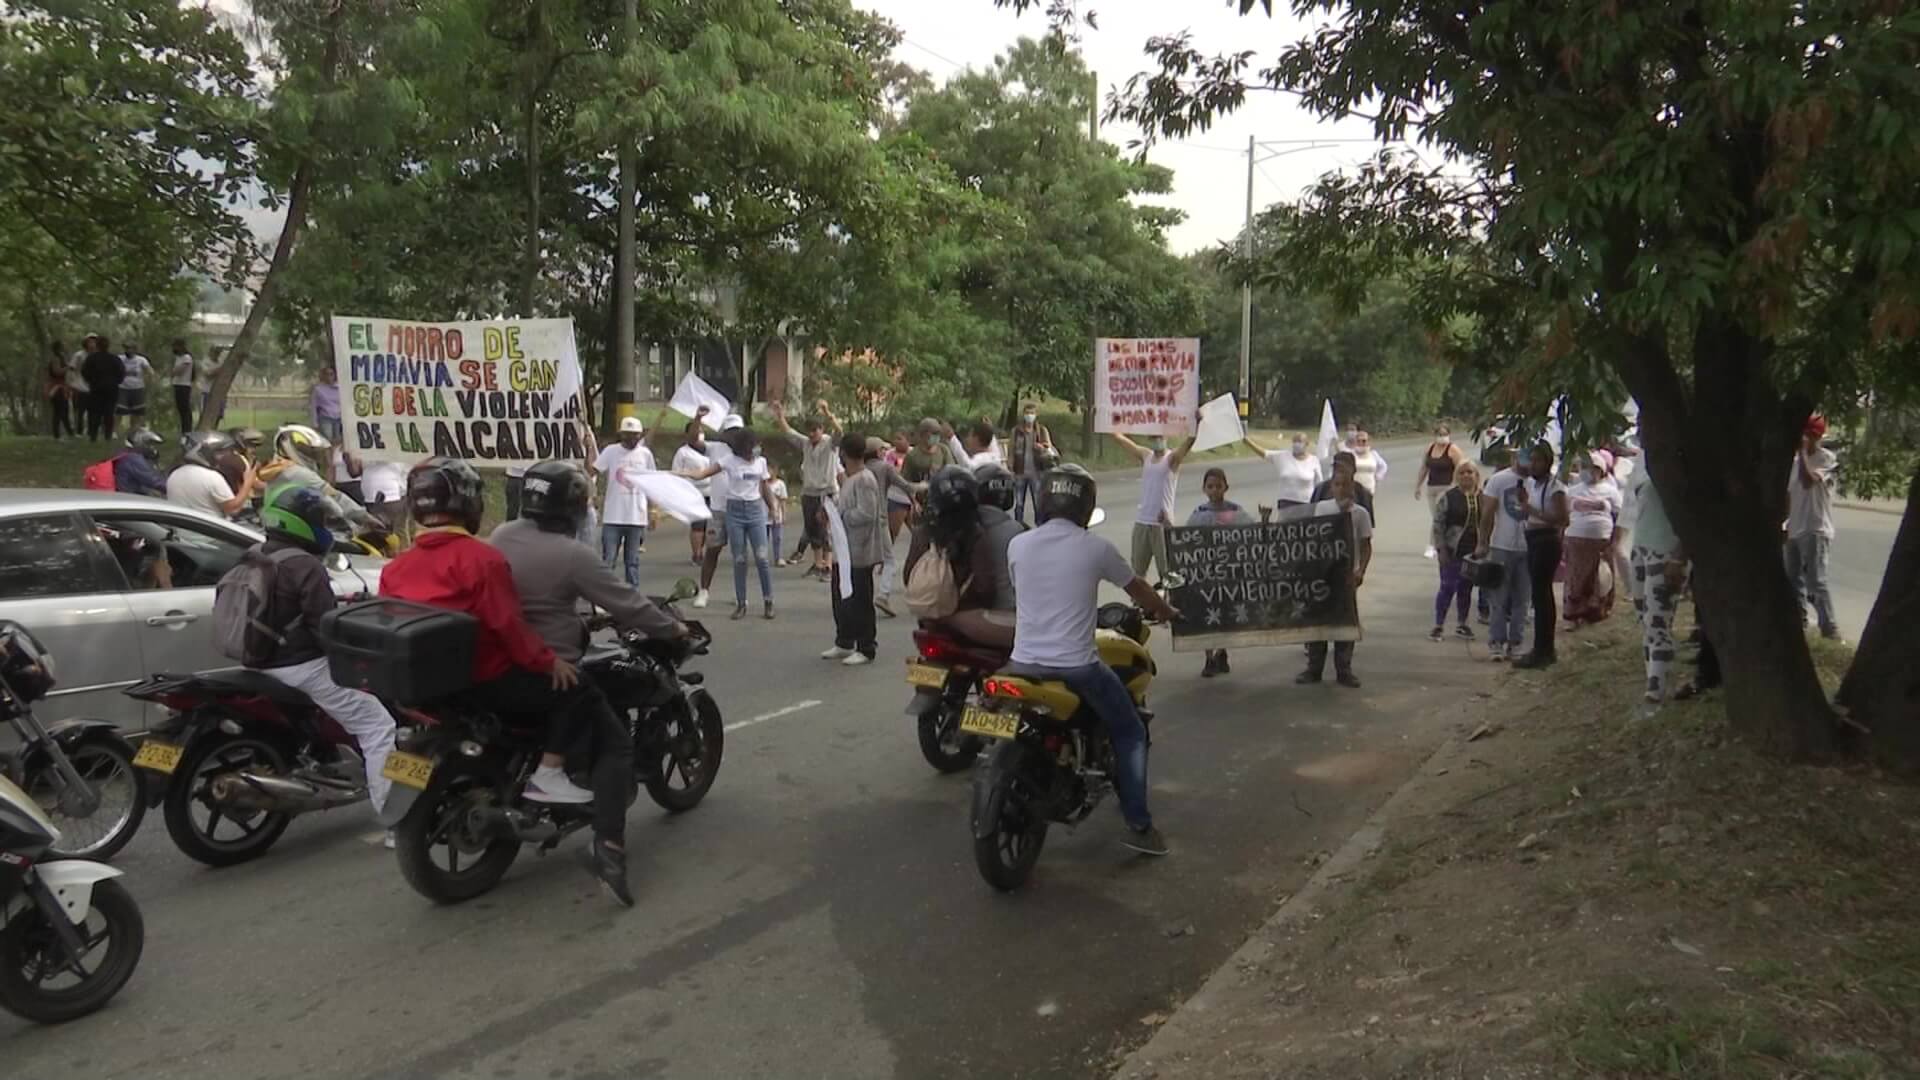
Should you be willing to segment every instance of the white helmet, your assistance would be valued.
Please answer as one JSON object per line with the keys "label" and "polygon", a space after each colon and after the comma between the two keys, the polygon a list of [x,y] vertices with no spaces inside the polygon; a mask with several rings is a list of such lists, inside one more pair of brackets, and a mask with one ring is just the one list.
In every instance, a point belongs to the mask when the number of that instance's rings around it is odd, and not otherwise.
{"label": "white helmet", "polygon": [[326,437],[310,426],[299,424],[289,424],[280,428],[276,434],[274,442],[276,456],[297,462],[304,461],[317,470],[325,470],[330,464],[332,444]]}

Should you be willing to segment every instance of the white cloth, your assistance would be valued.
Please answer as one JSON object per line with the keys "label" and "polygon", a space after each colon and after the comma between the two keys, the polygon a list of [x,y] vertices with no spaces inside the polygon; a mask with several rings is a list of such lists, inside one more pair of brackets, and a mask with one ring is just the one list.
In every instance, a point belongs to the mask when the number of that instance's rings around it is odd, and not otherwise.
{"label": "white cloth", "polygon": [[166,497],[169,502],[206,511],[218,517],[228,516],[223,504],[231,501],[235,494],[227,480],[219,471],[196,464],[186,463],[173,470],[166,482]]}
{"label": "white cloth", "polygon": [[[1355,500],[1349,511],[1352,517],[1354,539],[1356,543],[1372,539],[1373,530],[1371,514]],[[1313,513],[1315,517],[1337,516],[1343,512],[1337,500],[1327,499],[1314,504]]]}
{"label": "white cloth", "polygon": [[368,461],[362,466],[361,487],[364,505],[371,506],[380,502],[399,503],[404,499],[407,470],[406,463],[386,461]]}
{"label": "white cloth", "polygon": [[1356,482],[1371,494],[1376,493],[1378,483],[1384,481],[1389,471],[1388,463],[1378,452],[1370,447],[1364,451],[1350,448],[1356,458]]}
{"label": "white cloth", "polygon": [[184,353],[175,355],[171,373],[171,385],[176,386],[184,386],[191,387],[194,382],[195,362],[192,354]]}
{"label": "white cloth", "polygon": [[1277,500],[1298,503],[1308,502],[1320,479],[1320,459],[1310,452],[1302,458],[1295,458],[1290,447],[1288,450],[1265,452],[1265,459],[1275,467],[1278,479]]}
{"label": "white cloth", "polygon": [[384,808],[392,784],[380,774],[388,757],[395,747],[396,721],[375,696],[365,692],[339,686],[330,677],[328,659],[321,657],[304,663],[260,670],[264,674],[304,693],[333,718],[357,741],[364,761],[370,800],[377,814]]}
{"label": "white cloth", "polygon": [[1245,431],[1239,417],[1234,395],[1230,392],[1219,396],[1201,406],[1199,422],[1195,432],[1195,440],[1192,448],[1194,452],[1200,452],[1239,442],[1245,437]]}
{"label": "white cloth", "polygon": [[644,494],[647,501],[665,513],[684,523],[708,521],[712,516],[706,496],[694,482],[670,472],[648,471],[633,474],[631,478]]}
{"label": "white cloth", "polygon": [[691,419],[697,415],[700,406],[705,405],[709,410],[702,419],[702,424],[711,430],[718,430],[721,420],[733,411],[731,402],[696,374],[689,372],[676,388],[669,402],[669,407]]}
{"label": "white cloth", "polygon": [[604,447],[594,462],[595,470],[608,476],[600,520],[604,525],[648,525],[648,503],[644,490],[638,484],[638,474],[656,471],[657,467],[653,453],[644,443],[638,443],[630,450],[616,441]]}
{"label": "white cloth", "polygon": [[137,353],[122,357],[124,375],[121,385],[121,389],[145,389],[146,379],[157,374],[149,359],[143,355]]}
{"label": "white cloth", "polygon": [[1635,459],[1621,455],[1614,461],[1613,480],[1622,493],[1623,503],[1617,518],[1618,527],[1630,531],[1637,521],[1639,511],[1638,500],[1635,493],[1637,485],[1632,479],[1637,467]]}
{"label": "white cloth", "polygon": [[1103,580],[1124,588],[1136,578],[1127,561],[1114,545],[1064,518],[1054,518],[1012,539],[1008,548],[1008,561],[1017,599],[1015,646],[1011,658],[1014,663],[1059,668],[1085,667],[1098,661],[1094,638],[1099,583]]}
{"label": "white cloth", "polygon": [[1568,490],[1570,521],[1565,535],[1576,538],[1603,540],[1610,539],[1623,501],[1621,490],[1610,478],[1604,478],[1597,484],[1583,481],[1574,485]]}
{"label": "white cloth", "polygon": [[836,501],[828,500],[821,505],[828,518],[828,531],[840,598],[844,600],[852,596],[850,540]]}
{"label": "white cloth", "polygon": [[1516,551],[1524,552],[1526,548],[1524,532],[1525,514],[1519,503],[1518,490],[1522,481],[1520,474],[1509,468],[1499,471],[1484,484],[1483,495],[1493,500],[1498,508],[1490,538],[1490,547],[1495,550]]}
{"label": "white cloth", "polygon": [[[711,459],[701,452],[683,444],[676,451],[672,460],[672,471],[677,472],[686,472],[695,473],[702,472],[712,464]],[[698,489],[704,497],[711,491],[712,483],[710,479],[704,479],[696,482]]]}
{"label": "white cloth", "polygon": [[[1334,453],[1341,445],[1335,416],[1329,399],[1323,399],[1323,407],[1318,431],[1312,448],[1316,454],[1328,468]],[[1329,475],[1323,475],[1322,479],[1327,479]]]}
{"label": "white cloth", "polygon": [[[1789,478],[1787,531],[1789,538],[1815,534],[1831,539],[1836,533],[1832,512],[1832,498],[1837,455],[1823,446],[1810,455],[1798,453]],[[1802,486],[1799,462],[1804,459],[1817,481],[1810,487]]]}
{"label": "white cloth", "polygon": [[77,351],[69,358],[65,371],[65,381],[68,388],[78,393],[85,393],[90,390],[83,376],[82,368],[86,354],[84,351]]}
{"label": "white cloth", "polygon": [[1168,451],[1151,452],[1143,463],[1140,484],[1140,498],[1136,514],[1136,524],[1154,524],[1171,523],[1177,493],[1178,473],[1172,467],[1172,453]]}

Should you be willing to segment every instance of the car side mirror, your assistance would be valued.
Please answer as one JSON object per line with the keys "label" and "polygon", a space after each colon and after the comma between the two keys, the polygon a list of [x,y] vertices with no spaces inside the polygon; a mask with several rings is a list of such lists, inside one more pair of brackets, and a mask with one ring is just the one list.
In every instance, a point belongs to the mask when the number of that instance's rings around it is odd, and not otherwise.
{"label": "car side mirror", "polygon": [[1087,527],[1090,528],[1098,527],[1106,521],[1107,517],[1106,513],[1103,508],[1096,507],[1090,516]]}

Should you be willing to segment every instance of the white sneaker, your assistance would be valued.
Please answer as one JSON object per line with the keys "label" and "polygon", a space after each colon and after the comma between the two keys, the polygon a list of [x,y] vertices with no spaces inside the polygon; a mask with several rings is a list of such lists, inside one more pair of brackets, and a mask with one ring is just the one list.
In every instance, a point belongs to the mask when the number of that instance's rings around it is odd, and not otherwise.
{"label": "white sneaker", "polygon": [[707,607],[709,602],[709,589],[702,588],[698,590],[692,606],[695,608],[703,609]]}
{"label": "white sneaker", "polygon": [[845,658],[854,653],[854,650],[834,646],[825,650],[819,654],[821,659],[830,660],[837,660]]}
{"label": "white sneaker", "polygon": [[542,766],[537,768],[523,792],[524,797],[530,801],[554,804],[585,804],[592,802],[592,793],[573,783],[559,767]]}
{"label": "white sneaker", "polygon": [[387,829],[384,834],[383,845],[386,850],[396,850],[396,835],[394,829]]}
{"label": "white sneaker", "polygon": [[863,654],[854,652],[844,658],[841,662],[844,666],[859,666],[871,663],[873,659]]}

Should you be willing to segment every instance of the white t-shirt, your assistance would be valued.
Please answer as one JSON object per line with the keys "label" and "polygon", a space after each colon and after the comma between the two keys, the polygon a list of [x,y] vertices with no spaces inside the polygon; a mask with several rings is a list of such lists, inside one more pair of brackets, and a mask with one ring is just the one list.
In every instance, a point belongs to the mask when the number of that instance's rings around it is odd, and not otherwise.
{"label": "white t-shirt", "polygon": [[1304,503],[1310,500],[1313,491],[1320,479],[1320,460],[1310,452],[1302,458],[1295,458],[1289,449],[1282,451],[1271,451],[1264,455],[1267,461],[1275,467],[1278,477],[1277,500],[1295,503]]}
{"label": "white t-shirt", "polygon": [[1583,481],[1572,486],[1568,491],[1570,520],[1566,535],[1574,538],[1604,540],[1611,539],[1617,515],[1623,505],[1623,497],[1619,488],[1609,477],[1596,484]]}
{"label": "white t-shirt", "polygon": [[[719,478],[724,481],[726,500],[757,502],[761,500],[761,483],[768,475],[768,464],[764,457],[757,456],[751,459],[745,459],[730,452],[723,458],[715,461],[723,470]],[[716,485],[716,496],[720,486]]]}
{"label": "white t-shirt", "polygon": [[[1811,455],[1798,454],[1789,477],[1787,532],[1791,538],[1817,533],[1830,539],[1836,534],[1831,505],[1837,456],[1823,445]],[[1816,481],[1811,487],[1802,487],[1799,462],[1803,455]]]}
{"label": "white t-shirt", "polygon": [[[712,461],[707,456],[692,448],[683,444],[675,452],[671,465],[673,472],[702,472],[711,465]],[[711,479],[704,479],[695,482],[700,489],[703,497],[710,497],[713,485]]]}
{"label": "white t-shirt", "polygon": [[[1528,508],[1535,511],[1541,511],[1547,508],[1554,494],[1565,494],[1568,490],[1565,484],[1555,476],[1543,481],[1528,476],[1523,482],[1529,498]],[[1529,519],[1525,524],[1525,532],[1532,532],[1538,530],[1551,530],[1555,528]]]}
{"label": "white t-shirt", "polygon": [[1015,646],[1011,658],[1014,663],[1053,668],[1079,668],[1098,662],[1094,639],[1099,583],[1104,580],[1124,589],[1135,577],[1123,555],[1110,543],[1066,519],[1055,518],[1014,538],[1008,546],[1008,562],[1017,597]]}
{"label": "white t-shirt", "polygon": [[1160,524],[1163,520],[1171,522],[1177,492],[1178,472],[1171,467],[1172,452],[1164,451],[1152,456],[1142,464],[1140,499],[1136,515],[1136,524]]}
{"label": "white t-shirt", "polygon": [[[1373,533],[1373,526],[1370,513],[1356,500],[1350,508],[1353,526],[1353,535],[1356,543],[1372,539]],[[1336,499],[1326,499],[1315,504],[1313,511],[1314,517],[1337,516],[1344,512]]]}
{"label": "white t-shirt", "polygon": [[1501,470],[1488,480],[1483,488],[1483,495],[1494,500],[1498,508],[1490,538],[1490,548],[1497,550],[1525,552],[1526,548],[1524,529],[1526,514],[1519,501],[1518,492],[1522,477],[1511,468]]}
{"label": "white t-shirt", "polygon": [[386,461],[366,461],[362,467],[361,488],[365,505],[372,506],[382,501],[395,504],[403,501],[405,494],[405,485],[408,468],[405,463]]}
{"label": "white t-shirt", "polygon": [[616,442],[603,447],[594,464],[594,469],[608,476],[600,522],[606,525],[646,525],[648,521],[648,503],[645,495],[634,480],[635,473],[656,471],[657,467],[653,453],[643,442],[630,449]]}
{"label": "white t-shirt", "polygon": [[202,510],[223,518],[227,516],[223,504],[233,499],[235,494],[228,482],[219,471],[196,464],[186,463],[173,470],[166,481],[166,497],[169,502]]}
{"label": "white t-shirt", "polygon": [[122,356],[124,375],[121,385],[122,389],[144,389],[146,377],[156,374],[149,358],[137,353],[130,356]]}
{"label": "white t-shirt", "polygon": [[769,486],[773,499],[773,504],[770,521],[777,524],[783,524],[785,519],[786,504],[788,499],[788,489],[784,479],[772,479]]}
{"label": "white t-shirt", "polygon": [[79,393],[85,393],[90,390],[82,374],[82,368],[86,354],[84,351],[76,351],[70,358],[65,370],[65,381],[69,389]]}
{"label": "white t-shirt", "polygon": [[171,375],[171,385],[192,387],[194,380],[194,373],[195,363],[192,355],[182,353],[174,357]]}
{"label": "white t-shirt", "polygon": [[1366,451],[1352,450],[1356,460],[1356,482],[1370,494],[1377,494],[1377,485],[1387,477],[1389,470],[1388,462],[1374,449],[1370,447]]}

